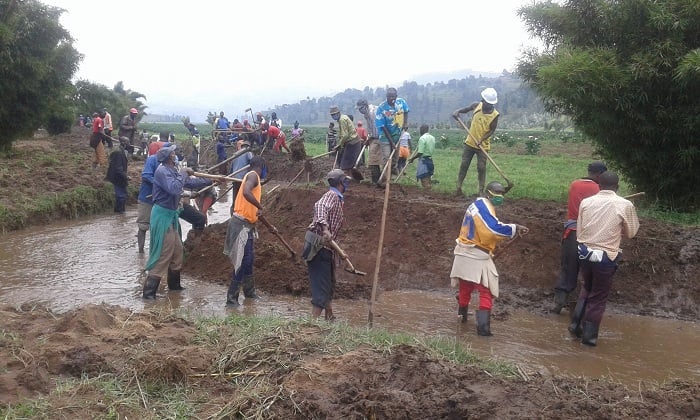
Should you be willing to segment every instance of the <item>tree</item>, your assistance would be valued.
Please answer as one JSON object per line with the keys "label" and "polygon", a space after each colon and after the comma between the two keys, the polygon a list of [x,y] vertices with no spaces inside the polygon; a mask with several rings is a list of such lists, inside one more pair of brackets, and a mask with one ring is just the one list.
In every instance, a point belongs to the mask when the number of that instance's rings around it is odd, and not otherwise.
{"label": "tree", "polygon": [[52,127],[56,125],[55,119],[72,119],[70,100],[72,87],[71,80],[77,69],[82,57],[73,46],[73,40],[70,35],[59,23],[59,17],[65,10],[45,5],[35,0],[0,0],[0,134],[0,149],[8,149],[17,138],[31,134],[42,125],[50,123]]}
{"label": "tree", "polygon": [[696,0],[629,0],[623,1],[601,0],[569,0],[559,4],[547,1],[520,8],[519,13],[531,34],[543,41],[544,49],[525,51],[516,68],[526,83],[540,96],[547,111],[570,116],[576,127],[592,139],[602,157],[636,187],[656,196],[663,205],[680,210],[692,211],[697,209],[700,197],[697,193],[700,176],[700,3]]}

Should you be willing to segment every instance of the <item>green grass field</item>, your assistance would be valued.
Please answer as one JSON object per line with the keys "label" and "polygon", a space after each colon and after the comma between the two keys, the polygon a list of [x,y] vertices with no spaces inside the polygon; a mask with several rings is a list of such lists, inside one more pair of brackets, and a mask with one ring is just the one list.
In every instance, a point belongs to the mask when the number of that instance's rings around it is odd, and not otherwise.
{"label": "green grass field", "polygon": [[[573,133],[557,133],[533,130],[522,131],[498,130],[493,140],[490,156],[504,173],[514,184],[514,188],[507,194],[511,197],[566,202],[569,184],[575,179],[586,175],[587,165],[596,158],[592,145]],[[455,189],[461,159],[464,130],[431,130],[437,141],[434,158],[435,172],[433,179],[439,182],[433,187],[437,192],[452,193]],[[700,225],[700,212],[690,213],[679,213],[659,208],[653,201],[653,197],[646,196],[644,200],[635,200],[640,215],[686,225]],[[308,155],[317,155],[326,151],[325,138],[327,127],[305,127],[305,146]],[[176,140],[189,139],[189,134],[182,124],[141,124],[140,129],[153,133],[167,131],[175,133]],[[478,188],[476,169],[476,159],[474,157],[462,188],[466,195],[476,194]],[[404,185],[419,185],[415,178],[415,163],[409,166],[398,183]],[[487,183],[493,181],[506,182],[489,162],[487,169]],[[637,192],[623,180],[618,193],[623,196]],[[203,140],[211,137],[211,126],[198,125]],[[411,129],[412,145],[417,146],[419,135],[417,129]],[[285,126],[284,131],[289,132],[292,126]]]}

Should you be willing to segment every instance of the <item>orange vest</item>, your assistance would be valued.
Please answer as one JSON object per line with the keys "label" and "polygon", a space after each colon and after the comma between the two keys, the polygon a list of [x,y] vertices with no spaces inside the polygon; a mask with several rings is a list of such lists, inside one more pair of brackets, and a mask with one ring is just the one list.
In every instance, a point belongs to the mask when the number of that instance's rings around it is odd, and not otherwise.
{"label": "orange vest", "polygon": [[250,223],[253,224],[257,222],[258,218],[257,211],[259,209],[245,198],[243,193],[246,181],[249,176],[253,176],[258,177],[258,182],[257,186],[253,188],[252,192],[259,204],[261,199],[261,184],[257,172],[253,171],[249,171],[243,178],[241,187],[240,187],[234,202],[234,212],[245,219]]}

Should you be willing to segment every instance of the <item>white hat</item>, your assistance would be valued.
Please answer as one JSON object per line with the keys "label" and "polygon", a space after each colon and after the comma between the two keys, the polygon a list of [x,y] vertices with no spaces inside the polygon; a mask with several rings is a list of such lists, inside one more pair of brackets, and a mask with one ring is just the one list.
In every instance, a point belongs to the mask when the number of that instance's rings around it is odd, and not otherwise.
{"label": "white hat", "polygon": [[497,93],[495,89],[493,88],[486,88],[481,92],[481,96],[483,100],[492,105],[497,103],[498,101]]}

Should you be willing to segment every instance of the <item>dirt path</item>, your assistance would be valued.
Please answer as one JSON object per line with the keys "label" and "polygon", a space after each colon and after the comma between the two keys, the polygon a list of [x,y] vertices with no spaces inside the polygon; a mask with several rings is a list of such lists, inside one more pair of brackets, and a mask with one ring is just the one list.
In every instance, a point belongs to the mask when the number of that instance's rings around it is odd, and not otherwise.
{"label": "dirt path", "polygon": [[[584,378],[543,377],[538,374],[502,378],[470,365],[450,363],[417,346],[396,346],[389,354],[365,347],[346,353],[325,350],[320,344],[328,331],[323,325],[310,324],[296,331],[267,331],[261,334],[258,354],[231,356],[229,367],[220,367],[223,347],[236,342],[235,337],[215,345],[203,339],[192,322],[173,316],[146,312],[133,314],[126,309],[101,305],[82,308],[57,316],[39,308],[5,308],[0,311],[0,414],[8,414],[11,406],[42,396],[42,417],[88,418],[119,414],[120,418],[163,418],[167,410],[143,398],[151,407],[121,405],[103,391],[87,384],[56,394],[56,381],[113,375],[123,387],[134,387],[135,380],[185,388],[187,403],[195,407],[188,417],[214,418],[236,398],[243,398],[239,413],[253,415],[259,405],[272,401],[264,416],[271,418],[654,418],[695,418],[700,416],[700,383],[674,382],[657,387],[645,383],[633,391],[617,384]],[[682,228],[644,218],[637,239],[623,241],[624,257],[614,281],[610,309],[626,313],[698,321],[700,297],[699,267],[700,235],[697,229]],[[392,188],[381,260],[380,281],[381,290],[441,288],[447,286],[454,241],[467,203],[454,197],[427,193],[415,187]],[[509,199],[499,211],[500,219],[529,226],[531,233],[511,246],[496,262],[501,276],[501,297],[496,301],[494,316],[504,318],[516,307],[534,312],[545,312],[552,302],[551,290],[558,271],[559,240],[564,209],[561,203]],[[0,184],[0,197],[27,200],[41,192],[61,192],[79,185],[101,186],[103,174],[92,172],[86,132],[77,131],[70,135],[39,141],[20,142],[14,159],[0,159],[0,165],[13,175],[10,182],[4,175]],[[346,196],[344,227],[339,241],[357,267],[373,273],[384,193],[368,185],[353,185]],[[309,295],[306,268],[299,260],[291,260],[287,249],[263,227],[256,248],[256,277],[259,288],[270,294]],[[279,188],[265,199],[269,218],[293,248],[300,250],[305,227],[310,223],[312,204],[327,188],[325,186]],[[225,284],[230,277],[230,266],[221,253],[225,224],[208,226],[198,247],[187,241],[188,257],[183,271],[202,279]],[[272,386],[265,395],[241,396],[239,384],[249,384],[248,379],[231,380],[219,370],[231,373],[258,360],[262,351],[278,362],[260,361],[257,368]],[[373,275],[361,277],[339,271],[338,297],[368,299]],[[291,179],[302,166],[280,156],[270,160],[276,182]],[[49,166],[21,164],[21,159],[29,159],[38,148],[54,152],[58,163]],[[318,178],[329,169],[318,164],[310,177]],[[140,163],[131,163],[132,179],[139,179]]]}

